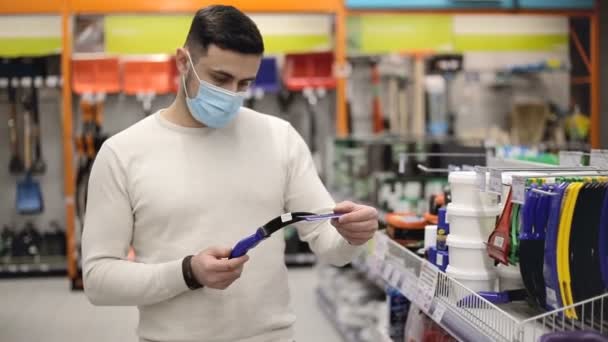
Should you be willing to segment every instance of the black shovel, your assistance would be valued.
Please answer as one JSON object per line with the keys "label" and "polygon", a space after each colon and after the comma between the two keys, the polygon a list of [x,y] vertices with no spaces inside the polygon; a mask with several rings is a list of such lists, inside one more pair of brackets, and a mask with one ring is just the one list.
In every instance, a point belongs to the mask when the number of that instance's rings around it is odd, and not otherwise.
{"label": "black shovel", "polygon": [[34,85],[31,89],[31,94],[30,101],[32,110],[33,122],[33,128],[32,133],[35,145],[34,158],[32,166],[32,172],[35,174],[44,174],[46,171],[46,164],[43,157],[41,143],[41,131],[39,111],[39,105],[38,90]]}

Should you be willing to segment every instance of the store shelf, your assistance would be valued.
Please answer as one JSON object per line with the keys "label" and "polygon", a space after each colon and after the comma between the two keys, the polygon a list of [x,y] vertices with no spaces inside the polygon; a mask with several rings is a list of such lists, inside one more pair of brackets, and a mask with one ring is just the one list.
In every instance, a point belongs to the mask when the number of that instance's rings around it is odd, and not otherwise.
{"label": "store shelf", "polygon": [[307,266],[311,266],[315,264],[317,260],[316,256],[312,253],[297,253],[291,254],[287,253],[289,254],[285,254],[285,262],[288,267]]}
{"label": "store shelf", "polygon": [[[437,270],[437,286],[427,314],[456,339],[463,341],[516,341],[518,319],[474,293],[456,281]],[[416,283],[425,260],[391,240],[382,233],[377,233],[384,235],[375,239],[377,244],[378,238],[386,242],[386,252],[383,258],[379,258],[373,254],[364,256],[363,262],[353,264],[356,268],[367,274],[368,277],[381,277],[387,282],[386,268],[390,267],[396,272],[400,272],[404,283],[409,283],[409,286],[405,285],[400,286],[401,292],[413,302],[420,306],[419,297],[419,289]],[[470,305],[462,305],[462,298],[469,298]],[[442,315],[435,315],[435,311],[441,306]],[[376,263],[375,270],[370,269],[368,265],[372,265]]]}
{"label": "store shelf", "polygon": [[319,306],[326,317],[332,324],[340,334],[344,342],[362,342],[358,337],[356,332],[346,327],[340,323],[337,319],[337,313],[334,305],[325,294],[322,289],[318,288],[316,292],[317,301]]}
{"label": "store shelf", "polygon": [[[524,303],[515,302],[499,306],[493,304],[478,295],[444,273],[431,266],[435,271],[437,280],[428,310],[423,310],[438,324],[455,338],[461,341],[475,341],[536,342],[544,333],[560,331],[578,331],[593,329],[604,334],[608,334],[608,317],[598,317],[592,313],[595,308],[608,306],[608,293],[552,312],[542,313],[529,307]],[[378,233],[373,243],[374,252],[368,251],[353,262],[353,267],[375,281],[383,289],[382,282],[397,288],[413,303],[422,308],[423,304],[421,289],[418,283],[423,265],[430,265],[425,260],[391,240],[382,233]],[[564,311],[575,308],[588,313],[580,321],[566,319]],[[402,280],[398,286],[395,282],[397,278]],[[383,248],[377,247],[383,243],[387,244]],[[400,277],[394,277],[395,272],[399,273]],[[384,250],[378,253],[378,248]]]}
{"label": "store shelf", "polygon": [[63,275],[67,274],[66,258],[63,256],[51,256],[47,257],[41,257],[39,261],[32,258],[12,258],[9,260],[4,260],[0,261],[0,278],[29,277]]}

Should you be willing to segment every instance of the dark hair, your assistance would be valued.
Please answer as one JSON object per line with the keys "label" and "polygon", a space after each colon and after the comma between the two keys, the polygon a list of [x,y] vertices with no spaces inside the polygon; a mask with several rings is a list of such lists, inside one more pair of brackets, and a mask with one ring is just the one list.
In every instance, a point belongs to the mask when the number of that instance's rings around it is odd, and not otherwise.
{"label": "dark hair", "polygon": [[198,10],[193,19],[186,41],[186,46],[201,49],[204,54],[210,44],[214,44],[220,48],[246,54],[261,54],[265,51],[262,37],[255,23],[245,14],[233,6],[214,5]]}

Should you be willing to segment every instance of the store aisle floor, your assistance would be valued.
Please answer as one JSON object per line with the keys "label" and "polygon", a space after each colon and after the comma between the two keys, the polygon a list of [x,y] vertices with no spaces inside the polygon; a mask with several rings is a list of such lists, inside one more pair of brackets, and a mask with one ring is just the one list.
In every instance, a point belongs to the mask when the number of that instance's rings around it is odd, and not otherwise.
{"label": "store aisle floor", "polygon": [[[68,282],[63,278],[54,278],[48,279],[40,278],[37,279],[0,280],[0,341],[21,342],[39,341],[50,342],[85,341],[90,342],[123,341],[137,341],[134,330],[137,318],[136,309],[128,307],[95,307],[89,303],[82,292],[72,292],[68,290]],[[341,342],[339,336],[317,307],[314,291],[317,284],[317,272],[309,267],[289,270],[293,306],[298,318],[296,329],[296,338],[298,342],[318,341],[329,342]],[[73,340],[67,337],[74,336]]]}

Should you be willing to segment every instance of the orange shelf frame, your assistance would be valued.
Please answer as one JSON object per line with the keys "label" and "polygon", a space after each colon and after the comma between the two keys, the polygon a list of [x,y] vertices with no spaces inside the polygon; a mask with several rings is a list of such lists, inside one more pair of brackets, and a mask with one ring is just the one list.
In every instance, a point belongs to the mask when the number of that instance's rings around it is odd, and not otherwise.
{"label": "orange shelf frame", "polygon": [[0,2],[0,15],[12,15],[35,14],[61,14],[65,0],[36,0],[18,1],[4,0]]}
{"label": "orange shelf frame", "polygon": [[[107,0],[103,1],[97,0],[71,0],[71,11],[75,13],[148,13],[171,12],[177,13],[182,12],[193,12],[208,5],[217,4],[217,1],[207,0],[159,0],[155,1],[145,0]],[[295,0],[285,0],[281,1],[271,0],[233,0],[222,2],[227,5],[232,5],[246,12],[261,12],[274,13],[278,12],[307,13],[334,13],[342,6],[340,0],[309,0],[305,1]]]}
{"label": "orange shelf frame", "polygon": [[66,218],[66,231],[67,265],[68,275],[70,279],[75,280],[77,275],[76,239],[75,226],[75,191],[74,162],[72,97],[71,74],[72,41],[71,18],[71,14],[66,0],[63,5],[62,18],[62,47],[61,66],[63,83],[62,92],[62,109],[63,145],[64,179],[65,212]]}
{"label": "orange shelf frame", "polygon": [[[335,39],[334,43],[335,63],[335,70],[341,71],[345,70],[347,63],[347,30],[346,26],[347,18],[347,12],[344,6],[342,4],[336,13],[335,20]],[[350,128],[348,125],[347,100],[347,82],[346,75],[340,72],[337,73],[336,98],[336,132],[338,137],[345,137],[349,134]]]}

